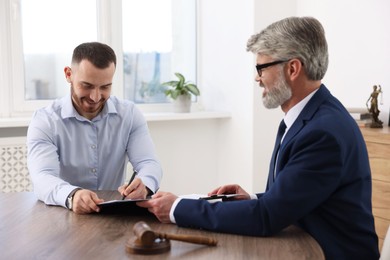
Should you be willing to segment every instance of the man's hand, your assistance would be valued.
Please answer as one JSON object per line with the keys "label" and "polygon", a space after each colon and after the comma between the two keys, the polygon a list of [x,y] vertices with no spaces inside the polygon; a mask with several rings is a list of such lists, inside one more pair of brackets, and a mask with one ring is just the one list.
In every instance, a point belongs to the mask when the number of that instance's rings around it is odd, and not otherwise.
{"label": "man's hand", "polygon": [[97,194],[89,190],[85,189],[77,190],[73,197],[73,204],[72,211],[78,214],[85,214],[95,212],[99,212],[100,208],[96,204],[104,202],[104,200],[98,198]]}
{"label": "man's hand", "polygon": [[162,223],[171,223],[171,221],[169,215],[172,205],[174,202],[178,197],[175,195],[171,193],[165,192],[157,192],[156,194],[152,196],[152,199],[147,201],[137,202],[137,205],[141,207],[148,208],[149,212],[153,213]]}
{"label": "man's hand", "polygon": [[135,178],[131,183],[130,185],[126,184],[123,185],[118,188],[119,193],[129,199],[144,199],[146,198],[148,194],[148,190],[140,178]]}
{"label": "man's hand", "polygon": [[232,184],[230,185],[225,185],[217,188],[208,193],[208,196],[223,194],[242,194],[242,196],[239,196],[233,198],[236,200],[243,200],[250,199],[250,195],[242,188],[238,185],[236,184]]}

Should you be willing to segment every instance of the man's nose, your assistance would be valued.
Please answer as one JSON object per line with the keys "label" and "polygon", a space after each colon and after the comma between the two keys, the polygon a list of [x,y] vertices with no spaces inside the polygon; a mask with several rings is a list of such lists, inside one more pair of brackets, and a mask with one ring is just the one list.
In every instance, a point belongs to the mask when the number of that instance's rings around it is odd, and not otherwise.
{"label": "man's nose", "polygon": [[98,102],[100,99],[100,92],[98,88],[94,88],[93,90],[92,88],[90,95],[90,99],[94,101],[94,102]]}
{"label": "man's nose", "polygon": [[260,83],[261,79],[261,77],[258,77],[260,76],[256,73],[255,77],[255,81]]}

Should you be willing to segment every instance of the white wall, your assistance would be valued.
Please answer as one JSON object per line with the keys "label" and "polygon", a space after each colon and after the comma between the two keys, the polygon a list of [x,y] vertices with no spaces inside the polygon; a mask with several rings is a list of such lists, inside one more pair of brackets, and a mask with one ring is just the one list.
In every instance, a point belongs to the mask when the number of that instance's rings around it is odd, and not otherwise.
{"label": "white wall", "polygon": [[206,87],[204,102],[205,108],[227,110],[232,112],[232,119],[220,121],[217,138],[218,152],[215,156],[217,165],[216,180],[218,185],[238,182],[244,186],[250,187],[252,182],[253,164],[253,150],[252,146],[253,140],[253,84],[252,55],[246,52],[246,41],[253,31],[253,1],[221,0],[210,1],[204,0],[200,2],[200,43],[199,84]]}
{"label": "white wall", "polygon": [[[277,126],[283,115],[280,109],[266,110],[261,103],[261,90],[254,82],[254,55],[245,51],[246,42],[250,35],[258,32],[269,24],[285,17],[309,15],[318,18],[324,26],[329,44],[330,60],[328,72],[323,81],[336,97],[347,107],[364,107],[374,84],[381,84],[384,92],[380,118],[387,124],[390,100],[390,79],[386,70],[390,67],[390,35],[386,27],[390,22],[390,16],[386,15],[390,9],[390,1],[382,0],[345,0],[341,1],[303,0],[278,0],[274,1],[260,0],[200,0],[199,49],[199,85],[202,89],[202,101],[205,108],[231,111],[233,117],[229,119],[171,122],[151,122],[150,127],[164,170],[164,177],[161,189],[172,191],[179,194],[188,193],[204,193],[219,185],[230,183],[239,183],[249,191],[259,192],[264,189]],[[179,134],[178,140],[174,139]]]}
{"label": "white wall", "polygon": [[321,21],[325,29],[329,47],[330,59],[328,71],[323,81],[336,97],[347,107],[365,107],[366,102],[370,95],[373,85],[378,84],[382,86],[383,94],[383,104],[379,108],[381,111],[380,118],[387,125],[389,116],[390,100],[390,32],[389,28],[390,20],[390,1],[386,0],[349,0],[337,1],[333,0],[329,1],[313,0],[298,0],[297,16],[307,15],[316,17]]}
{"label": "white wall", "polygon": [[160,190],[175,192],[177,194],[202,193],[206,193],[215,187],[216,183],[217,164],[215,157],[219,152],[217,147],[218,127],[218,120],[195,120],[173,121],[166,122],[162,121],[149,122],[150,131],[155,144],[158,156],[162,165],[164,174]]}

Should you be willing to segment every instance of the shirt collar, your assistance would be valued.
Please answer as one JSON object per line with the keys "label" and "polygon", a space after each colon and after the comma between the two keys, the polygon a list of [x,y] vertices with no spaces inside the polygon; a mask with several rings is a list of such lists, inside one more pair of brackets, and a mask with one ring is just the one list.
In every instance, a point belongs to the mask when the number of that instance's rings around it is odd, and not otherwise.
{"label": "shirt collar", "polygon": [[312,97],[318,90],[319,89],[316,89],[308,95],[302,100],[290,109],[286,114],[284,118],[284,121],[286,125],[286,131],[285,131],[286,133],[291,126],[292,126],[295,121],[306,105]]}
{"label": "shirt collar", "polygon": [[[68,95],[61,99],[62,103],[62,108],[61,115],[63,119],[67,118],[71,118],[73,117],[79,119],[77,120],[85,121],[85,120],[89,121],[89,120],[80,115],[74,107],[72,101],[71,96],[69,93]],[[111,113],[113,114],[117,114],[117,111],[110,97],[107,101],[101,112],[94,118],[90,121],[97,121],[105,117],[109,114]]]}

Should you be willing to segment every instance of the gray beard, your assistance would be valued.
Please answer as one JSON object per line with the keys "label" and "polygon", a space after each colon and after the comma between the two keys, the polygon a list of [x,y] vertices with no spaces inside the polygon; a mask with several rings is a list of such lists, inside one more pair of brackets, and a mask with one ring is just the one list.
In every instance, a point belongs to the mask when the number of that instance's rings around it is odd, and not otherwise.
{"label": "gray beard", "polygon": [[281,69],[278,81],[276,81],[273,87],[269,89],[269,92],[262,98],[263,104],[266,108],[271,109],[279,107],[292,97],[292,93],[291,88],[290,88],[285,79],[283,72]]}

